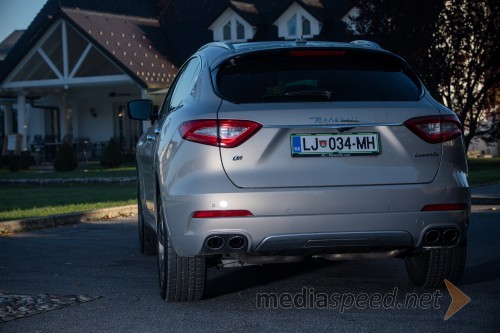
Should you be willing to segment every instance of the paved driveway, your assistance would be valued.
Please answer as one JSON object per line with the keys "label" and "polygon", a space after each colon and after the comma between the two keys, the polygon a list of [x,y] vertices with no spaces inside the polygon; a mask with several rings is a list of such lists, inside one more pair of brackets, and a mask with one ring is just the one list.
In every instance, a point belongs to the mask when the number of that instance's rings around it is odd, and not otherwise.
{"label": "paved driveway", "polygon": [[[197,303],[173,304],[164,303],[159,297],[157,289],[155,257],[144,257],[137,252],[136,223],[129,219],[87,223],[0,237],[0,311],[18,301],[28,306],[22,311],[16,310],[19,315],[39,311],[43,313],[0,323],[0,332],[271,332],[320,332],[403,331],[407,332],[438,331],[455,331],[499,332],[500,324],[497,318],[500,311],[500,212],[475,212],[471,223],[469,243],[470,251],[465,276],[459,288],[473,300],[447,321],[443,320],[451,299],[446,289],[439,291],[414,290],[408,282],[402,260],[328,262],[319,260],[304,264],[287,264],[258,267],[235,268],[209,271],[207,298]],[[405,306],[407,296],[410,302]]]}

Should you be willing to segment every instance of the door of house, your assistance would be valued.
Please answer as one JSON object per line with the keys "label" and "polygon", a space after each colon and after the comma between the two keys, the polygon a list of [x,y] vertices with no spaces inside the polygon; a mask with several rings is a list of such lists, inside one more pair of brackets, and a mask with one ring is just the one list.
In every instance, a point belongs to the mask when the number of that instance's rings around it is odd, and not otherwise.
{"label": "door of house", "polygon": [[45,135],[43,139],[44,143],[45,154],[45,158],[51,162],[54,158],[57,150],[57,148],[61,141],[60,128],[59,108],[47,108],[44,109],[45,117]]}
{"label": "door of house", "polygon": [[60,133],[60,128],[59,109],[55,108],[51,108],[53,109],[45,109],[45,134],[48,138],[50,137],[49,141],[54,142],[58,142],[61,140]]}
{"label": "door of house", "polygon": [[125,104],[120,103],[114,105],[114,135],[115,139],[119,142],[122,151],[135,151],[135,146],[139,137],[140,137],[142,128],[141,127],[141,122],[133,120],[128,118]]}

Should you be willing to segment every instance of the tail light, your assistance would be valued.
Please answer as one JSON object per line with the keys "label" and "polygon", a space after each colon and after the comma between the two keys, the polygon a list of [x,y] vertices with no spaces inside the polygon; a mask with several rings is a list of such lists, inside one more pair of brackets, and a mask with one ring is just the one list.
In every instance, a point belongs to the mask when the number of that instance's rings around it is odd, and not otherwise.
{"label": "tail light", "polygon": [[250,211],[246,210],[212,210],[210,211],[197,211],[193,214],[193,218],[217,218],[238,217],[244,217],[253,216],[253,215]]}
{"label": "tail light", "polygon": [[248,139],[258,131],[263,126],[255,122],[244,120],[195,120],[182,123],[179,127],[179,131],[183,139],[190,141],[213,146],[218,146],[228,148],[236,147]]}
{"label": "tail light", "polygon": [[405,122],[406,127],[426,142],[431,143],[439,143],[451,140],[461,136],[463,132],[462,126],[457,116],[455,115],[447,115],[443,116],[429,116],[413,118]]}
{"label": "tail light", "polygon": [[423,211],[453,211],[464,210],[464,211],[469,209],[469,206],[466,204],[431,204],[425,206],[420,210]]}

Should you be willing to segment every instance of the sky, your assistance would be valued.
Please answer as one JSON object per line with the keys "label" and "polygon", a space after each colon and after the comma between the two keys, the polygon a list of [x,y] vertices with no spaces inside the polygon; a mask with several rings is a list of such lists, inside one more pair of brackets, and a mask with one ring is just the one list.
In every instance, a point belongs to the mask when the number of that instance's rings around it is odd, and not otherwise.
{"label": "sky", "polygon": [[0,0],[0,42],[2,41],[15,30],[26,29],[48,0]]}

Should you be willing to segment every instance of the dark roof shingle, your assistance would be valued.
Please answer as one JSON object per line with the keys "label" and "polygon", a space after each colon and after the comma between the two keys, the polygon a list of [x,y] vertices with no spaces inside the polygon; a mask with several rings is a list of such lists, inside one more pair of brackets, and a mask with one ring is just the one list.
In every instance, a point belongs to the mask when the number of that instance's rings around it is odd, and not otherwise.
{"label": "dark roof shingle", "polygon": [[132,76],[140,80],[149,88],[162,88],[170,85],[177,72],[178,68],[165,57],[167,47],[164,41],[163,32],[157,19],[121,15],[89,11],[71,8],[62,8],[63,11],[72,22],[95,43],[99,49],[109,56],[116,59],[118,65]]}

